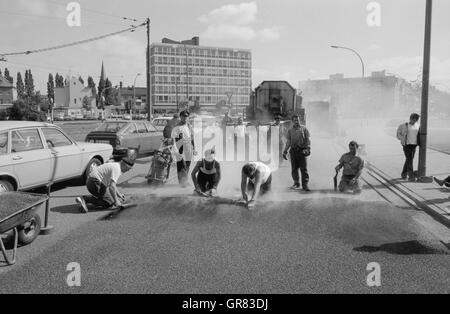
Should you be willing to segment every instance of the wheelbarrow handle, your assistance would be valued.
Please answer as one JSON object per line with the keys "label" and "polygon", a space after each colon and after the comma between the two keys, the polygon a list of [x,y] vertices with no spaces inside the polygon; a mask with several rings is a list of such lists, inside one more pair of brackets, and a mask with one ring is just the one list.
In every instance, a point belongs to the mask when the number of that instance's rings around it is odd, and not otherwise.
{"label": "wheelbarrow handle", "polygon": [[12,256],[12,258],[9,258],[6,252],[6,250],[2,239],[0,237],[0,248],[7,264],[11,266],[11,265],[15,264],[16,260],[16,256],[18,240],[18,234],[17,227],[15,227],[14,230],[14,246]]}

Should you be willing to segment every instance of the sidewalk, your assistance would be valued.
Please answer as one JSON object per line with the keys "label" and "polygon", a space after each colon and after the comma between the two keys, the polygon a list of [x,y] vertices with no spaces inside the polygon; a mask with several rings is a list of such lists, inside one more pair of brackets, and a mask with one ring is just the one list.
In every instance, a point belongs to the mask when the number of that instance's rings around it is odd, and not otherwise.
{"label": "sidewalk", "polygon": [[[434,183],[409,182],[400,178],[401,171],[404,163],[404,157],[401,145],[395,137],[388,134],[381,123],[380,126],[368,128],[359,126],[346,129],[347,135],[345,139],[339,141],[345,148],[350,140],[356,140],[359,144],[363,144],[365,148],[361,155],[366,161],[366,168],[370,171],[381,177],[402,196],[406,198],[410,204],[415,206],[423,210],[448,227],[450,227],[450,188],[441,187]],[[440,152],[434,150],[428,149],[427,154],[427,176],[435,176],[441,179],[447,177],[450,173],[450,155]],[[417,170],[418,158],[418,149],[417,151],[414,164],[415,170]]]}

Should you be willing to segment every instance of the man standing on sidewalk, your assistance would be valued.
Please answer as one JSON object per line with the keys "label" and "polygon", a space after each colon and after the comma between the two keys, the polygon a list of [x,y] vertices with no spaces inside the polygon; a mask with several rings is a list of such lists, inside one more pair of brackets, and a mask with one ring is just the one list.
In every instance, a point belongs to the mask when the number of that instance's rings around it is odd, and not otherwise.
{"label": "man standing on sidewalk", "polygon": [[186,187],[188,184],[188,176],[190,165],[194,155],[196,155],[195,147],[194,142],[194,135],[192,127],[187,120],[190,114],[187,110],[180,112],[180,117],[181,121],[172,131],[172,135],[173,141],[176,145],[175,150],[177,151],[175,155],[177,162],[177,168],[178,178],[179,182],[182,187]]}
{"label": "man standing on sidewalk", "polygon": [[293,127],[288,130],[286,137],[286,145],[283,154],[283,158],[287,161],[287,155],[290,150],[291,165],[292,177],[294,181],[294,185],[290,189],[300,189],[299,176],[298,169],[301,173],[302,187],[304,191],[310,191],[308,186],[309,178],[307,167],[307,158],[310,154],[310,134],[308,130],[305,126],[300,125],[300,120],[298,115],[294,115],[292,118],[293,123]]}
{"label": "man standing on sidewalk", "polygon": [[405,161],[403,169],[401,174],[401,178],[404,179],[409,178],[409,181],[415,181],[414,168],[413,163],[417,145],[420,145],[419,140],[419,133],[420,125],[418,121],[420,117],[417,113],[412,113],[410,117],[409,123],[404,123],[399,126],[397,130],[397,137],[400,141],[403,148],[404,153],[405,157]]}

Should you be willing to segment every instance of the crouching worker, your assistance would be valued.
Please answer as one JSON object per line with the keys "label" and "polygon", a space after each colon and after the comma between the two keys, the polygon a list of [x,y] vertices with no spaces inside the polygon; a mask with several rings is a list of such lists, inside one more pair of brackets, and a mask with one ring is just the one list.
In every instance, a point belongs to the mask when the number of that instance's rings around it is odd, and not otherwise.
{"label": "crouching worker", "polygon": [[217,187],[220,181],[221,177],[221,173],[220,166],[219,162],[215,160],[215,150],[206,150],[204,154],[204,158],[196,163],[191,175],[195,190],[199,194],[203,194],[207,196],[213,196],[217,195]]}
{"label": "crouching worker", "polygon": [[[241,174],[241,190],[243,198],[246,203],[248,208],[254,207],[256,199],[259,195],[263,195],[271,190],[272,175],[270,167],[265,164],[261,162],[250,162],[243,166]],[[252,195],[249,200],[247,192]]]}
{"label": "crouching worker", "polygon": [[364,166],[364,161],[357,155],[358,143],[352,140],[349,144],[349,152],[343,155],[340,159],[338,164],[335,169],[337,174],[343,167],[343,174],[340,182],[338,187],[340,192],[345,192],[351,190],[356,194],[361,193],[361,188],[359,178],[362,173]]}
{"label": "crouching worker", "polygon": [[131,170],[134,165],[134,160],[130,158],[126,157],[119,162],[106,163],[94,168],[89,175],[86,184],[86,186],[91,196],[84,197],[77,197],[76,201],[80,206],[80,211],[84,213],[88,213],[88,205],[96,209],[109,209],[121,206],[125,201],[125,196],[121,193],[119,191],[117,187],[117,183],[121,175]]}

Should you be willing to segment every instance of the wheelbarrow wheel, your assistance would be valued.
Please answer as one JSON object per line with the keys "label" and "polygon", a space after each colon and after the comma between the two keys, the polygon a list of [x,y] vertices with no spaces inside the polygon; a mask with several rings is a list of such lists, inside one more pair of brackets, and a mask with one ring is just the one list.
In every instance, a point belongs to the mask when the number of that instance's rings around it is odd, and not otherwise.
{"label": "wheelbarrow wheel", "polygon": [[27,245],[31,243],[36,239],[40,232],[41,228],[41,220],[38,214],[34,213],[29,221],[28,221],[23,225],[20,228],[18,234],[18,243],[23,246],[23,245]]}

